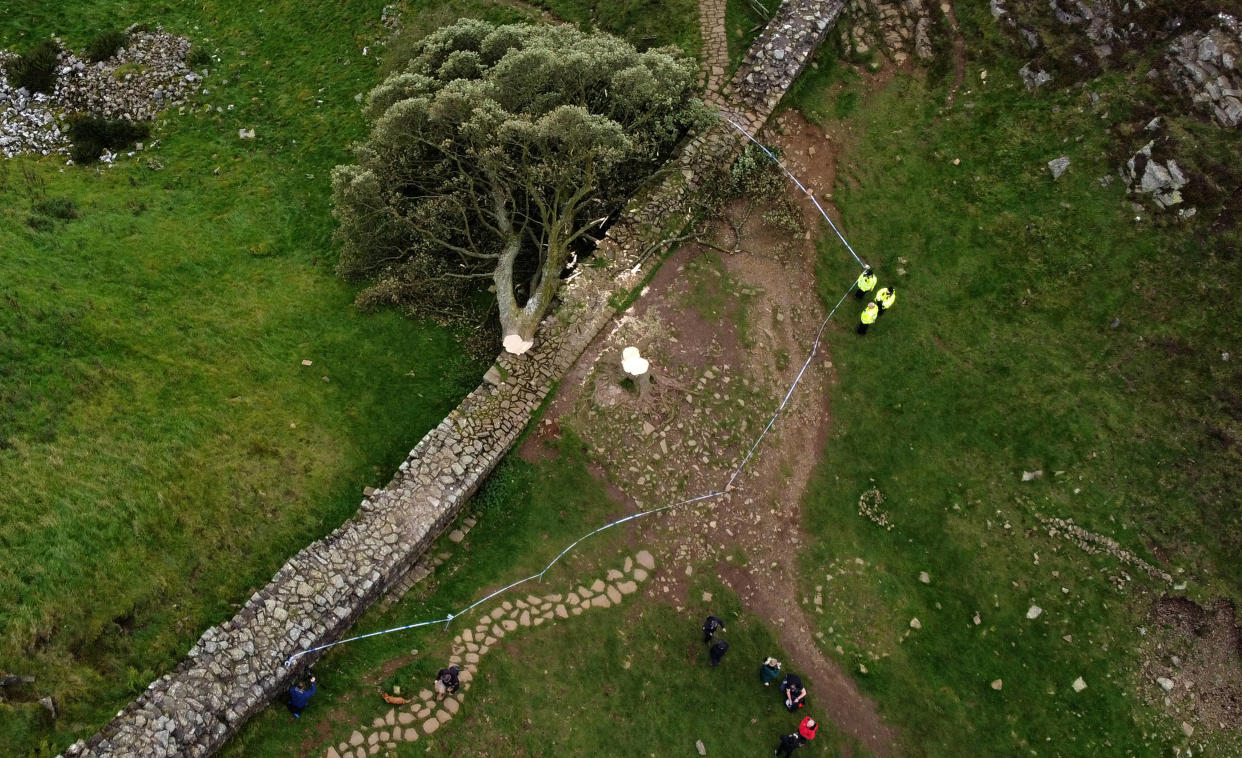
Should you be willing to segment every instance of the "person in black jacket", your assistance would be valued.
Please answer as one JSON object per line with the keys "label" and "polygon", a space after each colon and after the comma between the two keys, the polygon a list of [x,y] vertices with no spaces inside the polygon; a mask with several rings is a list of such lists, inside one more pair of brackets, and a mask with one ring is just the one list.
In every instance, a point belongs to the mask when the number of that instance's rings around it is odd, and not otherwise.
{"label": "person in black jacket", "polygon": [[447,695],[457,693],[460,687],[460,681],[459,676],[460,668],[456,665],[450,665],[449,667],[442,669],[437,673],[435,683],[435,689],[438,699],[442,699]]}
{"label": "person in black jacket", "polygon": [[787,673],[781,684],[781,688],[784,698],[785,705],[788,711],[793,712],[805,706],[805,701],[807,693],[800,679],[796,674]]}
{"label": "person in black jacket", "polygon": [[708,616],[704,623],[702,628],[704,636],[703,642],[706,644],[712,641],[717,631],[725,631],[725,626],[724,621],[714,616]]}
{"label": "person in black jacket", "polygon": [[778,756],[791,756],[794,750],[801,746],[803,742],[797,733],[782,735],[780,743],[774,752]]}

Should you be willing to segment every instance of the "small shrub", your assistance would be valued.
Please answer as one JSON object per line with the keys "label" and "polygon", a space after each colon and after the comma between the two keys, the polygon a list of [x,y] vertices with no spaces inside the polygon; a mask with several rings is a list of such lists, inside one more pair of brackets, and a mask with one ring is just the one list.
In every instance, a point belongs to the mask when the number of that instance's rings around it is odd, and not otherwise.
{"label": "small shrub", "polygon": [[209,66],[212,61],[211,55],[207,50],[200,46],[194,44],[186,55],[185,61],[188,67],[192,69],[200,69]]}
{"label": "small shrub", "polygon": [[27,218],[27,223],[30,228],[38,232],[52,232],[55,228],[55,220],[46,216],[36,214],[32,214]]}
{"label": "small shrub", "polygon": [[86,48],[85,57],[92,62],[101,62],[111,58],[128,43],[128,35],[122,31],[111,29],[99,33]]}
{"label": "small shrub", "polygon": [[69,220],[79,218],[80,214],[76,206],[70,198],[60,196],[56,197],[50,197],[39,201],[34,204],[32,210],[37,214],[61,220]]}
{"label": "small shrub", "polygon": [[13,60],[8,64],[7,77],[13,86],[26,89],[31,92],[51,93],[55,86],[58,60],[61,49],[55,41],[47,40],[40,43],[29,52]]}
{"label": "small shrub", "polygon": [[83,115],[70,120],[67,134],[72,142],[71,157],[76,163],[86,164],[96,161],[105,149],[120,149],[148,136],[151,128],[149,123],[107,119],[93,115]]}

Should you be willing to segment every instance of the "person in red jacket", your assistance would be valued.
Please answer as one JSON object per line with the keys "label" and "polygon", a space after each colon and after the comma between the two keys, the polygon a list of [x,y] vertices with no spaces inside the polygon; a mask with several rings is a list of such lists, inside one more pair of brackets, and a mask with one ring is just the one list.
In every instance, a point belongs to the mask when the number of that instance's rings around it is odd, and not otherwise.
{"label": "person in red jacket", "polygon": [[802,720],[799,726],[798,734],[802,744],[813,740],[816,734],[818,726],[815,720],[808,716]]}

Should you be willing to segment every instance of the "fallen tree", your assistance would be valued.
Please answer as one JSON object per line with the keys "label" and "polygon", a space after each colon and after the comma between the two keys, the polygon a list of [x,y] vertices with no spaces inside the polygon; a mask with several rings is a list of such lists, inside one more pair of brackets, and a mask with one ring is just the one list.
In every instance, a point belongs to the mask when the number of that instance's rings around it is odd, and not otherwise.
{"label": "fallen tree", "polygon": [[342,245],[339,272],[371,284],[360,296],[360,304],[396,304],[424,313],[461,313],[486,281],[493,289],[506,349],[522,353],[554,298],[564,269],[582,245],[665,160],[681,136],[704,112],[693,96],[697,74],[694,62],[668,49],[640,52],[626,42],[606,34],[589,34],[567,26],[496,25],[464,20],[430,34],[413,49],[409,63],[370,93],[366,111],[374,126],[368,139],[354,148],[355,164],[337,167],[333,174],[333,201]]}

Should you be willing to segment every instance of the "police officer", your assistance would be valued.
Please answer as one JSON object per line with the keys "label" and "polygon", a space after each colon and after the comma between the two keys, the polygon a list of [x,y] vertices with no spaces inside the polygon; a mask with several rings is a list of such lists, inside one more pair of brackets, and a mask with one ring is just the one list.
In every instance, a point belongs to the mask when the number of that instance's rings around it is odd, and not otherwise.
{"label": "police officer", "polygon": [[890,287],[886,287],[880,289],[876,294],[875,301],[879,306],[879,315],[883,315],[886,311],[890,309],[895,302],[896,297],[895,292],[895,288]]}
{"label": "police officer", "polygon": [[857,280],[855,294],[855,298],[861,300],[867,297],[867,293],[871,292],[875,287],[877,283],[877,278],[874,274],[870,266],[865,266]]}
{"label": "police officer", "polygon": [[860,315],[860,322],[857,328],[858,335],[865,335],[870,325],[875,322],[880,312],[879,305],[873,301],[868,303]]}

